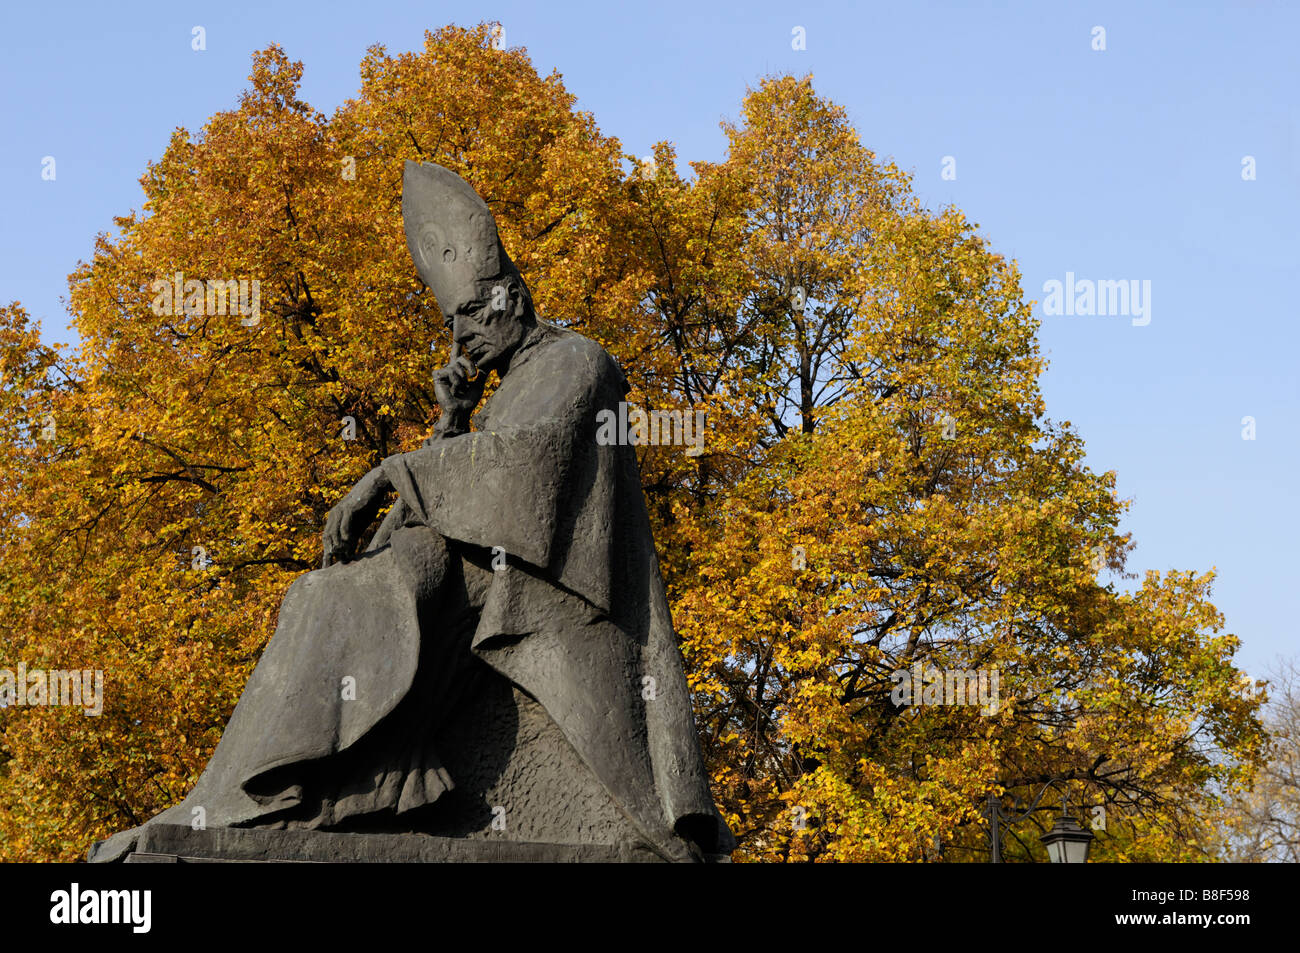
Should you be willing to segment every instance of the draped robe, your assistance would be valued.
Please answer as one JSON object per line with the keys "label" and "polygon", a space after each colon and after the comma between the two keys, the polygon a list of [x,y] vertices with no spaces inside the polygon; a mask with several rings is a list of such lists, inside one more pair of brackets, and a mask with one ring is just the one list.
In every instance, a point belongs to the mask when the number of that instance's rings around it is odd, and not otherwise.
{"label": "draped robe", "polygon": [[[148,822],[189,824],[200,806],[209,826],[296,826],[346,830],[350,818],[379,810],[402,814],[434,803],[454,784],[429,741],[450,705],[464,702],[463,661],[471,654],[537,700],[651,852],[668,861],[728,854],[735,843],[713,804],[698,745],[682,664],[656,559],[633,447],[596,442],[598,413],[617,411],[628,384],[604,349],[575,333],[538,322],[517,350],[496,391],[475,417],[475,430],[387,458],[380,464],[399,498],[359,559],[305,574],[294,582],[284,599],[275,635],[250,679],[213,757],[189,797]],[[493,568],[451,613],[448,579],[460,552],[492,555]],[[118,860],[133,847],[138,828],[95,845],[91,860]]]}

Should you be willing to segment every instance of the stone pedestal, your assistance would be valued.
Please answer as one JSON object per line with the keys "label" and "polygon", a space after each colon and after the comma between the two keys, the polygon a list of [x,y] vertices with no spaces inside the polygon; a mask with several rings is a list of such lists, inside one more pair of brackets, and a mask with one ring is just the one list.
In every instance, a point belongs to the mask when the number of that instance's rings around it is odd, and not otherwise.
{"label": "stone pedestal", "polygon": [[589,844],[552,844],[478,838],[453,838],[414,834],[362,834],[313,831],[218,828],[197,831],[182,825],[155,824],[145,827],[136,850],[125,858],[127,863],[202,863],[225,862],[351,863],[387,862],[414,863],[536,862],[545,863],[614,863],[659,860],[652,852],[634,848]]}

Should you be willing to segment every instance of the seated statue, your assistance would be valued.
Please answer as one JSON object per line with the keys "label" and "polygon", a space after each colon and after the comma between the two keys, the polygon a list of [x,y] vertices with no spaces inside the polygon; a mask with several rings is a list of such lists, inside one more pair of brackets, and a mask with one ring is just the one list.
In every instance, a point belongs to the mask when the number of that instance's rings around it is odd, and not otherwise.
{"label": "seated statue", "polygon": [[[465,181],[440,165],[405,163],[403,214],[410,253],[453,332],[452,358],[434,377],[442,416],[423,448],[389,457],[362,478],[326,518],[323,567],[295,579],[282,602],[277,629],[249,681],[209,763],[187,798],[142,825],[94,845],[91,861],[119,861],[135,850],[145,828],[155,824],[362,833],[392,833],[612,846],[664,861],[723,861],[735,844],[711,797],[632,447],[596,440],[598,414],[617,410],[629,387],[616,363],[597,343],[537,319],[528,289],[501,245],[491,212]],[[470,423],[489,371],[498,374],[498,388]],[[355,552],[393,492],[397,496],[363,553]]]}

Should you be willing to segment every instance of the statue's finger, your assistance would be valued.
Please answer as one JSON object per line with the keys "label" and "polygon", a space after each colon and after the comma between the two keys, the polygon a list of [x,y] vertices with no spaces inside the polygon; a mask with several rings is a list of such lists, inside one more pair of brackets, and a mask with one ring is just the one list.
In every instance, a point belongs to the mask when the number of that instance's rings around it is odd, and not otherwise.
{"label": "statue's finger", "polygon": [[471,383],[477,380],[481,373],[480,369],[466,356],[461,355],[455,359],[454,366],[462,372],[463,378],[467,383]]}
{"label": "statue's finger", "polygon": [[451,399],[463,390],[465,383],[463,370],[458,367],[446,367],[439,370],[434,378],[435,390],[435,395],[441,400]]}

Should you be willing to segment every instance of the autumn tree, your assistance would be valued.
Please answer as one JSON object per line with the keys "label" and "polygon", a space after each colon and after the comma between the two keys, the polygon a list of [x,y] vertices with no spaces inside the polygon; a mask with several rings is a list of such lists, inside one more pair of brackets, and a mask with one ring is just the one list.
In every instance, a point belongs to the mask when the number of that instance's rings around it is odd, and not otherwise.
{"label": "autumn tree", "polygon": [[1219,833],[1225,858],[1235,862],[1300,863],[1300,667],[1295,658],[1282,658],[1274,664],[1265,683],[1250,682],[1248,688],[1265,694],[1264,722],[1270,736],[1266,762],[1257,774],[1253,785],[1225,792],[1227,806],[1219,820]]}
{"label": "autumn tree", "polygon": [[[70,277],[75,349],[49,349],[20,305],[0,310],[0,382],[7,429],[0,443],[0,664],[104,670],[108,689],[102,717],[59,706],[0,709],[0,850],[7,859],[78,858],[93,839],[141,821],[183,797],[201,771],[268,637],[288,583],[320,562],[319,533],[328,507],[381,457],[418,446],[436,420],[431,374],[448,356],[441,315],[408,261],[399,208],[403,161],[438,161],[464,176],[486,200],[544,318],[595,338],[624,364],[634,406],[708,413],[703,447],[640,446],[642,474],[718,800],[741,840],[740,859],[981,859],[987,797],[1027,797],[1050,780],[1107,820],[1094,855],[1121,860],[1203,856],[1217,791],[1247,779],[1263,747],[1256,700],[1243,695],[1206,574],[1151,575],[1131,594],[1117,587],[1129,549],[1112,475],[1089,470],[1079,435],[1045,416],[1034,321],[1016,272],[957,210],[922,209],[902,172],[865,149],[841,108],[817,96],[809,78],[773,77],[747,95],[723,160],[681,173],[671,143],[638,161],[578,110],[558,75],[539,77],[523,50],[497,50],[487,24],[432,32],[418,53],[368,52],[357,95],[327,117],[298,98],[302,68],[275,45],[257,54],[242,100],[194,133],[179,128],[141,180],[145,199]],[[998,672],[996,706],[895,704],[895,677],[912,669]]]}
{"label": "autumn tree", "polygon": [[[1042,785],[1055,782],[1106,827],[1094,856],[1117,859],[1196,857],[1208,852],[1213,783],[1240,781],[1257,761],[1262,741],[1253,700],[1242,696],[1231,658],[1238,644],[1208,601],[1211,576],[1190,573],[1150,576],[1130,595],[1100,577],[1121,574],[1131,543],[1118,527],[1125,506],[1114,494],[1114,475],[1091,472],[1078,434],[1044,416],[1035,322],[1014,265],[994,253],[957,209],[927,212],[912,198],[906,178],[863,148],[839,108],[816,97],[808,78],[766,80],[744,102],[744,124],[729,127],[730,155],[709,177],[739,182],[745,293],[738,309],[753,333],[745,378],[763,381],[765,427],[741,479],[699,507],[681,498],[668,537],[682,540],[673,569],[675,614],[690,661],[707,749],[746,856],[758,859],[978,859],[986,855],[984,809],[989,796],[1030,802]],[[899,672],[996,673],[999,699],[994,707],[898,701]],[[1043,802],[1044,816],[1060,802],[1055,792]]]}

